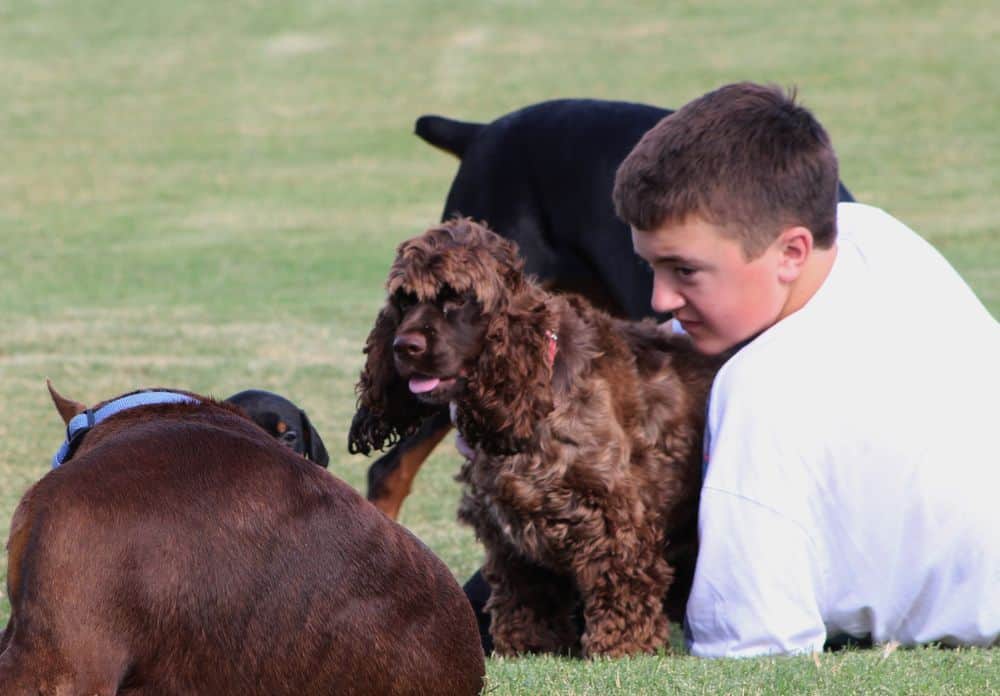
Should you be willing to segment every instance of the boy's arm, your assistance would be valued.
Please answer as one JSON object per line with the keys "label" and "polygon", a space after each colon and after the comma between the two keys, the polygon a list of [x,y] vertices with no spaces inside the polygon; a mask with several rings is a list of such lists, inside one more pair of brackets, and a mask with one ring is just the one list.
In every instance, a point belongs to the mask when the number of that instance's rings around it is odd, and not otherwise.
{"label": "boy's arm", "polygon": [[699,524],[701,540],[695,578],[687,609],[687,634],[691,654],[706,657],[743,657],[766,654],[821,651],[827,637],[819,603],[822,595],[822,580],[812,543],[804,530],[788,518],[761,504],[726,491],[707,488],[702,493]]}

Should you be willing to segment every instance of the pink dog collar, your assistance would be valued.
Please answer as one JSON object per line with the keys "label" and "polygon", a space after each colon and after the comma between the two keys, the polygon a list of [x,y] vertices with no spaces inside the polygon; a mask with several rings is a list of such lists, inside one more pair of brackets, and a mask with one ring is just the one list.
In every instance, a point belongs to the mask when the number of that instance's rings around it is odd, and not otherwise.
{"label": "pink dog collar", "polygon": [[550,366],[554,365],[554,361],[558,350],[558,336],[555,331],[547,330],[546,335],[548,339],[548,354],[547,352],[548,363]]}

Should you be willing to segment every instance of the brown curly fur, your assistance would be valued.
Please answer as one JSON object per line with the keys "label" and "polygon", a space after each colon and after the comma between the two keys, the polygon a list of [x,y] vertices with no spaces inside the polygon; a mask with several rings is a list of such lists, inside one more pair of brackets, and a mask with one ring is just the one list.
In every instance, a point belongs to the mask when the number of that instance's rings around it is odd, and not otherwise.
{"label": "brown curly fur", "polygon": [[[707,393],[719,361],[697,355],[685,339],[666,335],[654,324],[617,321],[577,297],[550,295],[524,276],[515,245],[468,219],[447,222],[400,246],[387,283],[389,298],[366,345],[368,359],[359,384],[359,410],[350,434],[352,448],[380,447],[386,440],[415,428],[426,411],[423,402],[405,389],[405,373],[449,377],[432,366],[447,364],[461,376],[449,393],[421,398],[453,401],[459,433],[474,451],[457,476],[465,486],[458,517],[473,527],[486,549],[484,574],[491,587],[492,636],[498,653],[549,652],[615,656],[656,650],[668,644],[668,619],[663,608],[678,564],[687,576],[693,567],[702,433]],[[449,319],[442,297],[473,297],[476,316],[464,308]],[[414,356],[393,347],[393,342],[418,333],[427,349]],[[586,630],[579,637],[571,617],[577,603],[581,603]],[[559,336],[554,361],[549,361],[551,331]]]}

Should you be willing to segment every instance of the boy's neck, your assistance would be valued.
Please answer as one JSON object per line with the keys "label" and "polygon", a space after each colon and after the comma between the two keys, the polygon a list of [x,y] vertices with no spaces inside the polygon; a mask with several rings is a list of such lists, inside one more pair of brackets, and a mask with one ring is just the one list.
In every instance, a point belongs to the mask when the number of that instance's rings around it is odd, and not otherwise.
{"label": "boy's neck", "polygon": [[778,321],[796,312],[806,305],[819,290],[829,275],[837,255],[837,246],[835,243],[830,249],[813,249],[800,274],[791,288],[785,303],[779,316]]}

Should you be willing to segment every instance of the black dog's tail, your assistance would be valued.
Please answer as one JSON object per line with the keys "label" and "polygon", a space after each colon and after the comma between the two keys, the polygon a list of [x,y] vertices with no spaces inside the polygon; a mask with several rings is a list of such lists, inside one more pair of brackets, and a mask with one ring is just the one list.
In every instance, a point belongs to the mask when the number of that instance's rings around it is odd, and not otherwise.
{"label": "black dog's tail", "polygon": [[461,159],[470,144],[485,126],[485,124],[459,121],[435,115],[425,115],[418,118],[415,124],[415,134],[430,144],[454,155]]}

